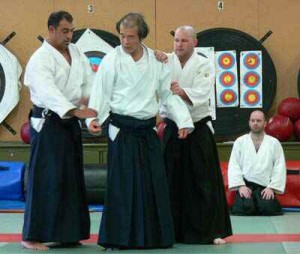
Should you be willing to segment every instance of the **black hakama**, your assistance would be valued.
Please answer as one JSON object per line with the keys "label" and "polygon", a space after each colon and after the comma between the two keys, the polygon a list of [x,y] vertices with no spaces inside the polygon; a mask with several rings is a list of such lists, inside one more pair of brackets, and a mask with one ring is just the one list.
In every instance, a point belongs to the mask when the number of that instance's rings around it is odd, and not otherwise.
{"label": "black hakama", "polygon": [[99,235],[98,244],[104,247],[127,248],[162,248],[169,247],[173,244],[174,240],[173,224],[172,219],[167,180],[159,140],[155,130],[155,117],[148,120],[140,120],[133,117],[111,114],[111,124],[121,129],[114,140],[109,139],[108,156],[108,169],[107,188],[105,205],[102,217]]}
{"label": "black hakama", "polygon": [[245,216],[254,215],[261,215],[265,216],[278,215],[282,215],[283,213],[282,208],[279,202],[276,198],[267,200],[268,199],[263,199],[261,193],[266,187],[260,185],[252,182],[250,182],[244,179],[246,186],[250,188],[252,192],[252,198],[247,198],[241,197],[238,191],[236,191],[234,203],[232,209],[232,214],[237,215]]}
{"label": "black hakama", "polygon": [[[28,187],[26,197],[26,205],[22,239],[26,241],[48,242],[71,243],[75,243],[81,240],[89,238],[90,222],[88,207],[86,200],[83,169],[83,159],[81,137],[81,130],[77,118],[62,120],[59,116],[52,112],[47,114],[46,119],[41,131],[37,132],[34,128],[30,127],[31,149],[29,172]],[[42,109],[35,106],[32,116],[41,118]]]}
{"label": "black hakama", "polygon": [[194,124],[196,129],[186,138],[182,140],[178,139],[178,130],[174,122],[166,119],[167,124],[164,135],[163,142],[163,146],[166,166],[169,182],[170,195],[174,224],[176,241],[182,243],[202,244],[211,243],[217,238],[223,238],[232,235],[231,223],[226,200],[216,145],[214,139],[213,135],[206,123],[210,118],[206,118]]}

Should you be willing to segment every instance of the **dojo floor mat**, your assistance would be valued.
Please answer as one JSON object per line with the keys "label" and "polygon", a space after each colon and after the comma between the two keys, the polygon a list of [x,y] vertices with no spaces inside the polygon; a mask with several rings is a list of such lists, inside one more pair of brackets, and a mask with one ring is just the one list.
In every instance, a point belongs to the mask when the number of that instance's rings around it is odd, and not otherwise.
{"label": "dojo floor mat", "polygon": [[[267,217],[263,216],[256,217],[252,216],[247,217],[235,216],[231,216],[232,224],[234,235],[226,239],[228,243],[222,246],[206,245],[197,245],[175,244],[173,248],[167,249],[141,250],[122,250],[121,253],[163,253],[183,253],[200,253],[204,254],[209,253],[226,254],[256,254],[260,253],[265,254],[300,254],[300,213],[296,212],[287,212],[282,216]],[[82,246],[75,248],[50,249],[49,251],[32,251],[22,248],[19,242],[21,238],[21,233],[23,221],[23,214],[15,213],[0,213],[0,253],[10,254],[31,253],[57,253],[61,254],[70,253],[86,253],[84,254],[104,253],[102,248],[96,245],[97,237],[101,216],[101,212],[94,212],[89,214],[91,215],[91,239],[84,241]],[[111,251],[108,253],[120,253],[119,251]]]}

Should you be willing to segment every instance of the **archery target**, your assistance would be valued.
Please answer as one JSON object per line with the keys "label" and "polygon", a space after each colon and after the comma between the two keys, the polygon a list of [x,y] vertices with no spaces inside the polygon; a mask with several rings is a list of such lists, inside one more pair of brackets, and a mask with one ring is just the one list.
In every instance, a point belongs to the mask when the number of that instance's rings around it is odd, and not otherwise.
{"label": "archery target", "polygon": [[225,53],[221,53],[218,57],[218,65],[223,69],[229,69],[233,67],[235,63],[235,55],[231,54],[233,53],[227,52],[223,52]]}
{"label": "archery target", "polygon": [[93,51],[89,51],[85,52],[85,54],[88,58],[92,69],[94,71],[92,72],[97,72],[101,63],[103,58],[104,58],[105,54],[103,52]]}
{"label": "archery target", "polygon": [[237,95],[236,91],[235,91],[231,89],[226,89],[225,91],[224,89],[220,95],[220,100],[224,105],[228,105],[229,106],[233,104],[237,101]]}
{"label": "archery target", "polygon": [[261,81],[261,75],[259,75],[259,73],[252,71],[248,72],[248,73],[244,75],[244,80],[243,80],[245,85],[249,88],[253,88],[259,85]]}
{"label": "archery target", "polygon": [[[262,53],[261,63],[263,72],[263,76],[261,78],[261,83],[263,90],[263,97],[261,98],[264,112],[268,112],[273,104],[276,92],[277,84],[277,80],[276,69],[271,56],[268,51],[259,40],[244,32],[239,30],[228,28],[214,28],[210,29],[204,30],[197,34],[198,43],[197,47],[214,47],[216,52],[220,51],[235,50],[237,54],[237,66],[240,67],[240,53],[243,51],[255,51],[260,50]],[[249,119],[249,115],[253,110],[253,108],[229,107],[216,107],[216,121],[214,121],[215,136],[216,140],[221,142],[234,140],[239,136],[249,131],[248,121]],[[298,75],[298,93],[300,96],[300,74]],[[238,82],[240,83],[240,72],[239,74]],[[240,101],[242,100],[239,93],[238,94]],[[251,69],[247,68],[249,72]]]}
{"label": "archery target", "polygon": [[[106,54],[112,51],[114,47],[118,45],[119,43],[118,39],[114,38],[114,42],[113,44],[111,39],[110,43],[106,42],[105,38],[110,37],[116,37],[114,35],[104,31],[91,29],[85,29],[84,31],[80,30],[79,31],[75,31],[75,33],[82,33],[79,38],[76,42],[76,44],[82,52],[86,53],[85,54],[88,58],[92,69],[94,73],[96,73],[101,65],[102,60]],[[76,34],[74,37],[76,38]]]}
{"label": "archery target", "polygon": [[222,86],[229,87],[235,84],[236,82],[236,77],[234,73],[230,71],[224,71],[226,72],[222,72],[219,77],[219,81]]}
{"label": "archery target", "polygon": [[262,60],[261,55],[262,57],[261,51],[242,51],[240,55],[240,90],[241,104],[241,108],[260,108],[263,106],[262,103]]}
{"label": "archery target", "polygon": [[0,43],[0,122],[1,124],[17,104],[19,100],[19,92],[21,88],[20,78],[22,70],[20,65],[16,57],[2,45]]}
{"label": "archery target", "polygon": [[239,105],[238,90],[237,68],[236,57],[236,51],[219,51],[215,53],[216,75],[216,88],[217,106],[221,108],[222,107],[235,107]]}
{"label": "archery target", "polygon": [[247,90],[249,91],[245,92],[243,100],[244,100],[246,104],[252,107],[256,107],[260,102],[261,104],[261,96],[259,92],[255,90]]}
{"label": "archery target", "polygon": [[243,63],[245,67],[252,70],[252,69],[256,69],[260,64],[260,59],[257,54],[253,53],[247,53],[244,57]]}
{"label": "archery target", "polygon": [[[86,55],[89,60],[91,68],[95,76],[97,71],[101,68],[101,63],[106,54],[112,51],[116,46],[120,44],[119,38],[115,35],[109,32],[103,30],[93,29],[83,29],[79,30],[76,30],[73,35],[72,42],[76,44],[82,52]],[[99,141],[103,138],[104,134],[97,136],[90,134],[87,128],[86,124],[84,120],[82,120],[82,137],[84,142],[94,142]]]}

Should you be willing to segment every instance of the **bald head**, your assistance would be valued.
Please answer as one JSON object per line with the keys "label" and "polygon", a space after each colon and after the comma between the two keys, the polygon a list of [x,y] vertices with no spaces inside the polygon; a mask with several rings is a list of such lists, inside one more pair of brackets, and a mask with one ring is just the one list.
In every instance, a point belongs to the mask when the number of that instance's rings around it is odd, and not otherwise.
{"label": "bald head", "polygon": [[182,31],[186,33],[188,36],[194,39],[196,39],[196,37],[197,35],[195,30],[192,26],[188,25],[183,25],[185,26],[180,26],[176,29],[175,34],[176,36],[176,32]]}
{"label": "bald head", "polygon": [[266,121],[264,112],[263,112],[259,110],[255,110],[250,114],[249,125],[250,128],[252,133],[259,134],[264,132],[265,124],[266,126]]}
{"label": "bald head", "polygon": [[251,117],[258,116],[262,118],[263,118],[264,122],[265,120],[265,113],[263,111],[259,110],[257,110],[253,111],[250,115],[250,120],[251,118]]}

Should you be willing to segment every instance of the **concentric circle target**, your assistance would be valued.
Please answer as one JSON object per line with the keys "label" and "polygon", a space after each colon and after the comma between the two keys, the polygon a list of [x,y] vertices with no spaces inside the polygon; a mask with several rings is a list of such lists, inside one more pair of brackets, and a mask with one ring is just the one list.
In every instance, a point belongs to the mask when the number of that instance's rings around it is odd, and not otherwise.
{"label": "concentric circle target", "polygon": [[[102,51],[96,50],[91,47],[91,50],[86,50],[85,54],[88,58],[90,62],[91,67],[94,72],[97,72],[100,67],[101,69],[101,64],[102,60],[106,54]],[[114,47],[119,46],[120,42],[119,38],[115,35],[109,32],[101,30],[95,29],[90,29],[90,30],[107,43],[111,46]],[[92,142],[99,142],[105,138],[104,135],[99,136],[91,135],[89,132],[85,123],[85,121],[81,120],[82,126],[82,134],[83,142],[91,143]],[[73,35],[72,42],[76,43],[86,30],[87,29],[79,29],[81,30],[76,30]],[[103,129],[103,133],[107,132]],[[89,45],[90,47],[90,42]]]}
{"label": "concentric circle target", "polygon": [[230,71],[226,71],[222,73],[221,74],[219,77],[219,81],[221,85],[225,87],[229,87],[235,84],[236,82],[236,78],[234,73]]}
{"label": "concentric circle target", "polygon": [[2,66],[0,62],[0,102],[1,102],[4,95],[5,89],[5,83],[6,85],[5,78],[5,74]]}
{"label": "concentric circle target", "polygon": [[260,63],[260,59],[259,58],[256,54],[252,53],[248,53],[244,58],[244,66],[249,69],[254,69],[258,67]]}
{"label": "concentric circle target", "polygon": [[250,89],[252,90],[248,90],[244,95],[244,99],[245,103],[249,105],[250,106],[255,106],[259,104],[261,100],[261,97],[258,91],[254,90]]}
{"label": "concentric circle target", "polygon": [[231,105],[235,103],[237,100],[237,95],[235,91],[231,89],[227,89],[223,91],[220,95],[220,100],[221,100],[223,104],[227,105]]}
{"label": "concentric circle target", "polygon": [[[105,53],[101,51],[92,50],[90,51],[84,52],[85,54],[88,58],[90,62],[91,67],[94,72],[97,72],[103,59],[105,55]],[[109,32],[103,30],[93,29],[89,29],[93,32],[103,40],[107,43],[113,47],[115,47],[120,44],[119,38],[115,35]],[[73,35],[72,42],[76,43],[86,30],[87,29],[79,29],[81,30],[76,30]]]}
{"label": "concentric circle target", "polygon": [[101,63],[103,58],[104,58],[105,54],[105,53],[97,51],[87,51],[89,52],[85,52],[85,54],[88,58],[90,62],[91,67],[93,71],[93,72],[97,72]]}
{"label": "concentric circle target", "polygon": [[[262,85],[262,91],[263,97],[260,99],[262,104],[262,110],[267,113],[271,106],[275,97],[277,80],[275,67],[271,58],[268,52],[258,40],[248,34],[238,30],[226,28],[215,28],[202,31],[197,34],[198,43],[197,47],[214,47],[215,51],[224,51],[235,50],[237,54],[236,61],[237,66],[239,66],[240,53],[243,51],[255,51],[260,50],[262,53],[262,57],[263,61],[261,62],[263,75],[261,79]],[[239,107],[221,108],[216,107],[216,121],[214,121],[215,136],[217,141],[222,141],[235,140],[239,135],[249,132],[248,122],[250,113],[256,108],[241,108]],[[256,62],[251,62],[250,60],[249,65],[254,66]],[[271,36],[268,40],[272,40]]]}
{"label": "concentric circle target", "polygon": [[249,72],[248,72],[244,75],[243,80],[245,85],[249,88],[254,88],[259,85],[261,81],[261,77],[257,72],[251,71]]}
{"label": "concentric circle target", "polygon": [[233,55],[227,52],[222,54],[221,54],[218,59],[219,66],[224,69],[229,69],[233,67],[235,63],[235,59]]}

